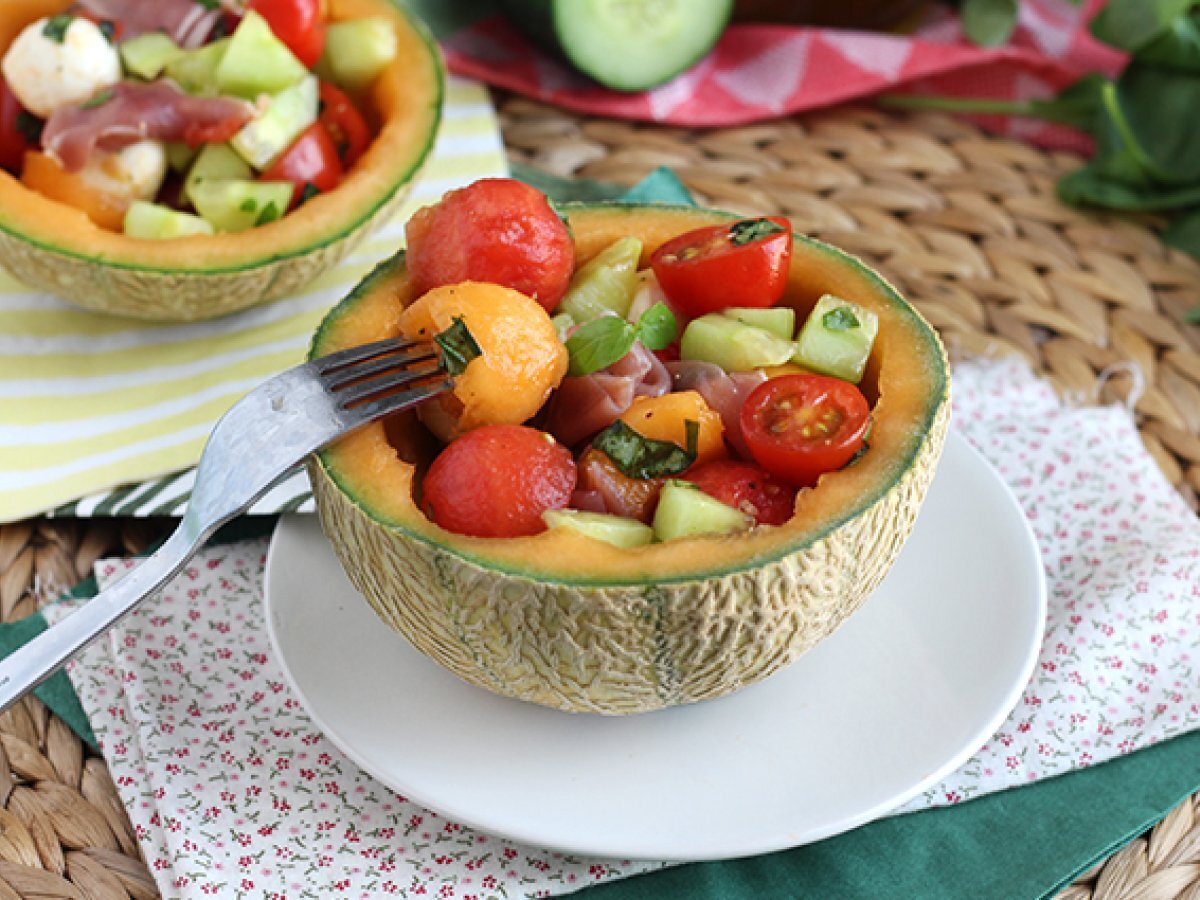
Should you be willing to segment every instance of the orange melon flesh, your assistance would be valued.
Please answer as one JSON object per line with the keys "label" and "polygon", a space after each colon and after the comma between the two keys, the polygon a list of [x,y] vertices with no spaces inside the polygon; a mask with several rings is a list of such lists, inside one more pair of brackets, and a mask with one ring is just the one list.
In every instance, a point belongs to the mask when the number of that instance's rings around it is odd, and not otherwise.
{"label": "orange melon flesh", "polygon": [[[11,175],[0,170],[0,261],[22,280],[84,305],[143,318],[180,319],[206,318],[286,294],[337,261],[350,248],[342,243],[362,237],[363,231],[390,213],[404,196],[402,186],[410,182],[430,152],[439,125],[443,88],[440,58],[430,36],[407,14],[387,0],[328,0],[331,21],[382,16],[394,24],[398,40],[397,58],[383,71],[363,101],[365,114],[381,127],[365,155],[336,189],[318,196],[278,221],[242,233],[182,238],[165,241],[136,239],[99,227],[78,210],[29,190]],[[66,9],[70,0],[6,0],[0,6],[0,54],[28,23]],[[55,278],[55,267],[75,264],[62,280]]]}
{"label": "orange melon flesh", "polygon": [[[875,394],[871,451],[850,468],[824,476],[818,489],[799,494],[794,518],[782,527],[760,529],[749,535],[677,541],[623,550],[560,529],[531,537],[503,540],[470,538],[445,532],[428,521],[412,502],[413,467],[399,459],[379,423],[345,439],[321,455],[322,468],[379,523],[448,549],[485,566],[571,583],[639,583],[645,580],[692,579],[756,566],[816,540],[875,501],[880,487],[895,482],[945,425],[947,382],[944,354],[933,331],[895,292],[865,266],[820,243],[798,238],[784,302],[796,308],[799,322],[821,295],[829,292],[874,310],[880,317],[879,336],[863,383],[868,393]],[[576,208],[564,207],[576,238],[579,266],[622,235],[635,234],[645,242],[644,266],[655,247],[683,231],[727,218],[721,214],[685,208],[604,207]],[[399,307],[413,299],[401,259],[376,274],[328,318],[313,344],[317,356],[395,333]]]}

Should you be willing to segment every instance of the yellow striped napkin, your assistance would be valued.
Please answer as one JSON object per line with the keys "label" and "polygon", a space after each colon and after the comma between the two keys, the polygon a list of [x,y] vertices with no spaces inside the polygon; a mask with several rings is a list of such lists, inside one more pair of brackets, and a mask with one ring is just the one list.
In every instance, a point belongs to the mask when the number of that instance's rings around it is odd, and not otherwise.
{"label": "yellow striped napkin", "polygon": [[[316,323],[374,264],[400,248],[404,223],[415,209],[476,178],[507,172],[496,116],[485,89],[475,82],[449,79],[443,127],[435,151],[407,204],[389,224],[368,238],[344,262],[293,297],[213,322],[153,325],[86,312],[53,297],[31,291],[0,270],[0,522],[18,520],[115,486],[145,481],[194,466],[215,420],[245,393],[266,378],[301,361]],[[279,493],[276,508],[298,505],[294,490]]]}

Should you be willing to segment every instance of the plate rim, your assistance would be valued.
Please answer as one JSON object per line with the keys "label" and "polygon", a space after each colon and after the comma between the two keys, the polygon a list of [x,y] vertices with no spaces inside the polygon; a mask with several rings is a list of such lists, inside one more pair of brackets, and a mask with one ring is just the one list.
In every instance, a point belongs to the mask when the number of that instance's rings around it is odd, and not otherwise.
{"label": "plate rim", "polygon": [[[967,762],[1003,723],[1016,706],[1034,672],[1042,645],[1048,612],[1048,588],[1041,553],[1031,525],[1009,485],[986,458],[952,427],[947,436],[947,451],[965,452],[984,468],[1009,505],[1024,542],[1027,562],[1032,564],[1035,589],[1031,599],[1035,625],[1025,637],[1021,665],[992,714],[957,751],[905,789],[888,796],[854,814],[806,830],[748,842],[728,849],[711,848],[684,854],[644,848],[634,849],[556,840],[518,823],[498,827],[497,822],[475,816],[471,811],[427,797],[419,786],[401,783],[389,775],[376,770],[315,706],[298,682],[277,635],[272,599],[272,561],[277,558],[277,546],[291,529],[317,525],[317,515],[280,516],[270,539],[264,573],[263,612],[271,652],[285,679],[315,725],[348,759],[389,789],[453,822],[487,834],[557,852],[613,859],[646,859],[675,863],[740,858],[802,846],[849,831],[894,812]],[[736,702],[736,694],[720,700]],[[521,702],[494,695],[495,700]]]}

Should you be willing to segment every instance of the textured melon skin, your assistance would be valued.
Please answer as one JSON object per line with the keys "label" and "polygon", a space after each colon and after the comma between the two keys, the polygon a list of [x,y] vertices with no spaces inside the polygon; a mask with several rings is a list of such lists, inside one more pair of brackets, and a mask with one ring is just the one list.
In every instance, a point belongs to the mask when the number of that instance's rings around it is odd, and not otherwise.
{"label": "textured melon skin", "polygon": [[[949,384],[946,357],[934,331],[885,282],[856,260],[817,242],[797,237],[798,247],[812,260],[882,296],[901,315],[919,346],[911,352],[931,384],[893,456],[887,456],[878,476],[845,507],[804,526],[798,539],[784,529],[767,529],[773,543],[747,557],[743,535],[692,539],[687,568],[664,574],[659,556],[658,577],[597,573],[577,565],[566,545],[534,544],[501,560],[477,540],[465,543],[427,524],[416,510],[385,513],[356,488],[335,447],[313,458],[308,467],[323,527],[349,577],[380,618],[427,655],[468,682],[503,695],[570,712],[631,714],[723,696],[770,676],[833,632],[880,585],[910,534],[942,450],[949,421]],[[577,244],[588,243],[594,252],[628,228],[651,243],[722,215],[704,210],[610,206],[568,208]],[[338,328],[358,319],[359,301],[378,297],[385,307],[405,294],[403,260],[399,257],[382,266],[328,316],[313,343],[316,353],[338,349]],[[804,289],[814,297],[829,287],[818,277]]]}
{"label": "textured melon skin", "polygon": [[[0,264],[21,282],[90,310],[151,321],[190,321],[210,319],[291,295],[341,261],[372,231],[395,215],[431,154],[440,123],[444,89],[444,74],[440,54],[431,35],[412,14],[386,0],[331,0],[334,17],[356,18],[371,15],[390,16],[401,36],[402,53],[380,80],[389,82],[383,92],[387,124],[397,118],[396,103],[411,111],[413,121],[386,138],[380,135],[378,152],[369,152],[342,187],[317,198],[280,221],[239,234],[150,242],[126,238],[91,225],[76,211],[35,195],[0,172]],[[0,54],[25,22],[65,9],[70,0],[23,0],[0,10]],[[397,102],[397,92],[408,95]]]}
{"label": "textured melon skin", "polygon": [[309,465],[322,524],[351,580],[379,617],[424,653],[466,681],[500,694],[566,711],[611,714],[637,713],[723,696],[772,675],[833,632],[880,585],[910,533],[944,445],[950,406],[944,404],[911,468],[869,508],[811,545],[761,567],[700,580],[644,586],[580,586],[500,574],[437,547],[383,528],[341,490],[318,462]]}

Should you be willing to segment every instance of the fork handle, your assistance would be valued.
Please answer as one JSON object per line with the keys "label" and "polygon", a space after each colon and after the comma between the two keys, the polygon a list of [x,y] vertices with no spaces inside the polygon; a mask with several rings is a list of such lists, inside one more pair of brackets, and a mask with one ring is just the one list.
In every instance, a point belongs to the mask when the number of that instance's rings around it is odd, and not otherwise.
{"label": "fork handle", "polygon": [[190,522],[186,519],[158,550],[117,583],[99,593],[63,621],[51,627],[0,661],[0,712],[4,711],[52,675],[74,656],[105,632],[181,569],[194,553],[200,539],[191,536]]}

